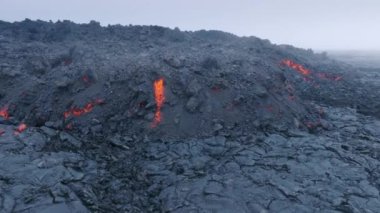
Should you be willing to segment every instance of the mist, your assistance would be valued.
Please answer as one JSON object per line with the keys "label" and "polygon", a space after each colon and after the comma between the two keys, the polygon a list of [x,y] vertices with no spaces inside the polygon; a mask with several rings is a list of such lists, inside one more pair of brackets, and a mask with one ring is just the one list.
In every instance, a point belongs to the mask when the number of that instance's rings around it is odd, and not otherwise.
{"label": "mist", "polygon": [[156,25],[171,27],[178,27],[182,30],[189,30],[212,29],[230,32],[240,36],[255,36],[269,40],[277,44],[289,44],[300,47],[321,50],[375,50],[380,49],[380,29],[378,23],[380,23],[380,1],[374,0],[320,0],[316,1],[308,0],[242,0],[238,2],[225,0],[213,0],[203,1],[199,0],[187,1],[165,0],[156,1],[152,0],[119,0],[101,1],[85,0],[77,1],[71,0],[61,1],[41,0],[37,1],[21,0],[0,0],[0,20],[13,22],[23,20],[27,18],[34,20],[39,19],[47,21],[70,20],[79,23],[87,23],[91,20],[99,21],[103,25],[113,24]]}

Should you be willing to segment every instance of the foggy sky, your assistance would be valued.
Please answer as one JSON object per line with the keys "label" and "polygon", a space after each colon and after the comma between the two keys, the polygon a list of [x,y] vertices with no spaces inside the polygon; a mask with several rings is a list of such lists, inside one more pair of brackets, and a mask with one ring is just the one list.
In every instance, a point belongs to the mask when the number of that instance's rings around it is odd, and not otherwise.
{"label": "foggy sky", "polygon": [[173,28],[178,27],[182,30],[216,29],[233,33],[242,36],[248,36],[252,35],[270,40],[274,43],[281,44],[290,44],[300,47],[318,49],[346,49],[373,50],[380,49],[380,0],[234,0],[104,0],[0,0],[0,20],[9,21],[20,21],[26,18],[46,20],[71,20],[78,23],[87,23],[91,20],[99,21],[102,25],[115,24],[161,25]]}

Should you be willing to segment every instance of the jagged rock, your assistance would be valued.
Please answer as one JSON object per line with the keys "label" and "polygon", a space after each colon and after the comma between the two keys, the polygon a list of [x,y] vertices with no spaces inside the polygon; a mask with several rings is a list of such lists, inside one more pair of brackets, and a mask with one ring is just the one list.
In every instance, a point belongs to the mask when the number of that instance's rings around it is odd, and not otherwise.
{"label": "jagged rock", "polygon": [[205,188],[204,189],[204,193],[207,194],[220,194],[223,190],[223,185],[215,181],[209,181]]}
{"label": "jagged rock", "polygon": [[[284,45],[274,45],[267,41],[252,37],[243,38],[217,31],[184,32],[156,26],[114,26],[102,27],[96,22],[79,25],[66,20],[55,23],[28,20],[14,23],[0,22],[0,43],[4,54],[0,58],[0,107],[9,106],[10,120],[0,116],[0,128],[6,132],[0,136],[0,212],[249,212],[376,212],[380,208],[379,185],[380,169],[379,122],[374,116],[379,116],[378,101],[380,96],[376,77],[370,77],[374,83],[369,83],[362,71],[331,60],[322,55]],[[313,72],[311,76],[303,76],[292,68],[281,65],[281,59],[291,59]],[[164,104],[159,108],[160,86],[153,83],[160,78],[164,81]],[[14,134],[15,127],[21,122],[28,124],[28,130],[20,134]],[[151,125],[155,116],[161,116],[162,123]],[[307,132],[306,124],[314,131]]]}
{"label": "jagged rock", "polygon": [[50,137],[56,136],[57,135],[57,131],[55,131],[55,130],[45,126],[44,126],[40,128],[43,132],[44,133]]}
{"label": "jagged rock", "polygon": [[70,84],[71,85],[73,83],[72,80],[67,77],[62,77],[61,79],[57,80],[54,82],[57,87],[60,88],[68,88]]}
{"label": "jagged rock", "polygon": [[237,163],[242,166],[254,166],[255,164],[255,160],[250,156],[235,156],[234,158]]}
{"label": "jagged rock", "polygon": [[201,91],[202,87],[198,82],[198,81],[194,79],[194,80],[191,81],[188,86],[186,90],[186,92],[190,95],[196,95]]}
{"label": "jagged rock", "polygon": [[154,117],[154,113],[149,113],[145,115],[144,119],[148,121],[152,121]]}
{"label": "jagged rock", "polygon": [[102,132],[103,128],[104,127],[100,124],[96,125],[91,127],[91,131],[93,134],[97,134]]}
{"label": "jagged rock", "polygon": [[46,73],[49,65],[47,61],[43,59],[34,59],[36,60],[31,60],[26,63],[25,68],[27,71],[34,75],[42,75]]}
{"label": "jagged rock", "polygon": [[255,85],[253,88],[253,93],[257,95],[259,97],[263,98],[267,96],[267,94],[268,96],[267,91],[263,86],[259,85]]}
{"label": "jagged rock", "polygon": [[199,100],[195,97],[191,97],[187,102],[186,105],[186,109],[190,112],[194,113],[198,108],[200,104]]}
{"label": "jagged rock", "polygon": [[218,123],[219,124],[215,124],[214,127],[214,131],[218,131],[223,129],[223,125],[222,125]]}
{"label": "jagged rock", "polygon": [[53,129],[58,129],[62,126],[62,122],[61,121],[51,122],[53,121],[49,121],[45,123],[45,126]]}
{"label": "jagged rock", "polygon": [[204,140],[203,143],[205,143],[204,148],[203,146],[204,151],[208,153],[212,156],[218,156],[222,154],[226,149],[226,141],[225,137],[222,136],[219,136],[210,138]]}
{"label": "jagged rock", "polygon": [[77,148],[80,148],[82,145],[82,143],[78,140],[69,134],[65,132],[61,132],[59,135],[61,141],[66,142],[67,142]]}
{"label": "jagged rock", "polygon": [[353,134],[357,132],[357,128],[353,126],[349,126],[351,127],[344,127],[343,130],[352,134]]}
{"label": "jagged rock", "polygon": [[164,62],[168,64],[170,66],[174,68],[182,68],[184,66],[183,59],[175,57],[168,57],[164,59]]}
{"label": "jagged rock", "polygon": [[126,150],[130,149],[130,147],[128,147],[127,143],[132,141],[134,139],[127,137],[125,137],[123,142],[120,136],[116,136],[109,139],[109,140],[113,145]]}
{"label": "jagged rock", "polygon": [[368,124],[364,125],[364,129],[369,133],[374,136],[375,136],[379,137],[380,135],[380,122],[378,121],[372,124]]}

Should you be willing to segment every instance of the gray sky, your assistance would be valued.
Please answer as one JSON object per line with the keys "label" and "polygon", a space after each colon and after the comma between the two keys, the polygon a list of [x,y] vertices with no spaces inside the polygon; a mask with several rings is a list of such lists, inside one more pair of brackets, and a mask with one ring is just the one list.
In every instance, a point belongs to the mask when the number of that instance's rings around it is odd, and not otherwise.
{"label": "gray sky", "polygon": [[0,0],[0,19],[7,21],[19,21],[26,18],[48,20],[70,20],[81,23],[86,23],[92,20],[98,20],[102,25],[113,24],[121,24],[158,25],[172,27],[178,27],[183,30],[215,29],[229,32],[239,35],[252,35],[268,39],[277,44],[290,44],[300,47],[318,49],[347,49],[380,50],[380,0],[234,0],[104,0]]}

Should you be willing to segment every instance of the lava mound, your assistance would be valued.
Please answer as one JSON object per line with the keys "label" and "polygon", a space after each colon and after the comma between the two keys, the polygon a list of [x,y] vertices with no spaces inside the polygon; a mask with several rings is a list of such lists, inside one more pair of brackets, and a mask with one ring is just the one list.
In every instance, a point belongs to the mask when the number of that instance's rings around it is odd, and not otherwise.
{"label": "lava mound", "polygon": [[[2,51],[0,79],[1,94],[0,106],[7,109],[7,116],[2,118],[15,124],[20,122],[39,127],[47,124],[56,128],[83,134],[98,134],[118,132],[133,134],[139,132],[144,132],[162,137],[176,137],[203,136],[214,134],[221,130],[227,134],[259,130],[269,130],[286,131],[293,128],[312,128],[320,119],[321,113],[303,98],[305,88],[311,87],[317,90],[324,84],[343,84],[342,74],[318,72],[314,73],[305,67],[308,61],[322,61],[324,56],[289,47],[272,45],[267,41],[253,37],[241,38],[223,32],[213,31],[183,32],[155,26],[147,27],[136,26],[126,27],[115,26],[101,27],[96,21],[86,25],[77,25],[67,21],[54,23],[38,22],[26,21],[13,24],[2,22],[0,43]],[[154,81],[161,81],[161,92],[156,90]],[[161,97],[159,102],[155,96],[158,91]]]}

